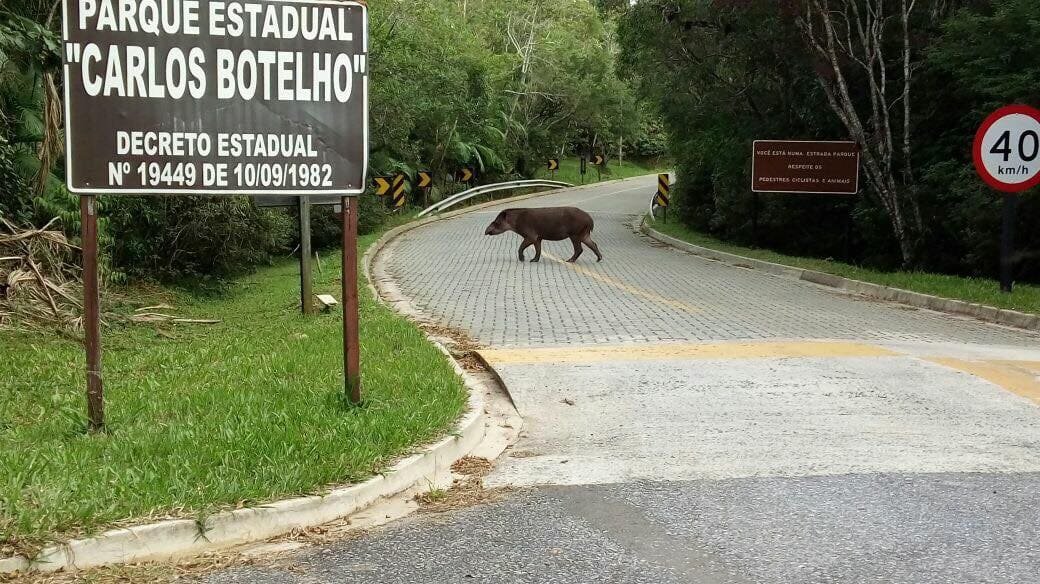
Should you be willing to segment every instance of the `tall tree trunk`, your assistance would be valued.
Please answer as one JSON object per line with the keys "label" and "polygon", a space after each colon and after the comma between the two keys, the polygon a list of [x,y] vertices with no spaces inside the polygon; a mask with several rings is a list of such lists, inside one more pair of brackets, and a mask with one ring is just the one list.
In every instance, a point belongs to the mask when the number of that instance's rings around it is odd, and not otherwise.
{"label": "tall tree trunk", "polygon": [[[915,1],[900,0],[898,17],[902,34],[900,51],[902,87],[893,100],[889,93],[888,74],[890,67],[885,55],[886,27],[894,15],[886,14],[884,0],[834,0],[804,0],[805,14],[797,20],[811,51],[827,65],[828,71],[817,76],[831,107],[861,150],[861,160],[867,181],[886,213],[899,247],[904,266],[912,267],[916,261],[915,246],[923,224],[917,198],[911,160],[911,86],[912,80],[910,19]],[[853,94],[870,96],[870,118],[864,121],[857,109]],[[902,101],[902,134],[897,141],[889,113]],[[862,70],[851,79],[864,78],[865,88],[850,89],[846,68],[857,66]],[[900,151],[898,163],[896,157],[897,147]],[[860,10],[860,3],[865,4],[865,10]]]}

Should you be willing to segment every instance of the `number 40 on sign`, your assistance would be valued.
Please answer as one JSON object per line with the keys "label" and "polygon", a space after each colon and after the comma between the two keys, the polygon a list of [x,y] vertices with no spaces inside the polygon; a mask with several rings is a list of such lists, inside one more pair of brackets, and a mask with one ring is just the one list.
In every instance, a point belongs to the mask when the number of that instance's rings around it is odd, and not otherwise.
{"label": "number 40 on sign", "polygon": [[1004,192],[1022,192],[1040,184],[1040,110],[1025,105],[1015,105],[1002,108],[987,118],[977,134],[974,152],[976,168],[985,182],[995,189]]}
{"label": "number 40 on sign", "polygon": [[1001,247],[1001,289],[1009,294],[1013,288],[1013,270],[1014,228],[1016,220],[1017,193],[1028,190],[1040,184],[1040,110],[1026,105],[1012,105],[1001,108],[989,116],[978,130],[973,147],[973,156],[976,169],[983,181],[996,190],[1004,193]]}

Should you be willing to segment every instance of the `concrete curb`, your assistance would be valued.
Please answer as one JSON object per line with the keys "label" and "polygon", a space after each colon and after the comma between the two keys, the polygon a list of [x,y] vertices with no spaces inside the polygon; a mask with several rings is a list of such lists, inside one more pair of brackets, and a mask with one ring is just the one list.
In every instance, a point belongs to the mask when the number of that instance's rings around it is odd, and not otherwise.
{"label": "concrete curb", "polygon": [[926,309],[973,318],[983,321],[1031,331],[1040,331],[1040,316],[957,300],[948,299],[891,287],[846,278],[830,274],[773,263],[719,251],[686,242],[662,233],[648,226],[644,217],[638,229],[654,240],[705,258],[761,271],[773,275],[805,281],[828,287],[839,289],[864,296]]}
{"label": "concrete curb", "polygon": [[108,531],[96,537],[71,541],[45,548],[36,559],[17,557],[0,560],[0,574],[21,571],[52,572],[62,570],[78,570],[115,564],[166,561],[195,556],[207,551],[225,549],[282,535],[297,528],[322,525],[362,510],[380,499],[394,495],[424,482],[433,482],[437,476],[450,471],[451,465],[479,445],[487,430],[482,392],[456,363],[456,370],[462,374],[470,391],[469,410],[459,423],[452,435],[397,463],[383,474],[358,485],[333,490],[326,495],[295,498],[270,503],[259,507],[218,513],[200,522],[189,519],[169,521]]}
{"label": "concrete curb", "polygon": [[[219,513],[200,521],[189,519],[168,521],[107,531],[96,537],[74,540],[44,548],[35,559],[18,556],[0,559],[0,573],[73,571],[116,564],[171,561],[277,537],[298,528],[319,526],[356,513],[379,501],[423,484],[433,484],[437,477],[449,472],[454,463],[476,449],[487,436],[489,423],[486,417],[485,388],[482,382],[464,370],[445,347],[435,339],[429,338],[452,364],[455,371],[462,378],[469,393],[468,409],[449,436],[398,462],[384,473],[355,486],[334,489],[326,495],[295,498],[273,502],[259,507]],[[385,234],[366,254],[364,268],[368,276],[370,260],[385,243],[391,240],[390,233],[403,233],[405,225]],[[370,289],[376,290],[369,278]]]}

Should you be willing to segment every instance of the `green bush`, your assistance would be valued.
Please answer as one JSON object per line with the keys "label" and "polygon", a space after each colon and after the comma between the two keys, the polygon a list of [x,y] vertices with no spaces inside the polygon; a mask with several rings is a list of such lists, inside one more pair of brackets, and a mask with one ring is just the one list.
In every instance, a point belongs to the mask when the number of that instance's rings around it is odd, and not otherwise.
{"label": "green bush", "polygon": [[[680,220],[697,231],[740,244],[765,247],[791,255],[841,259],[850,263],[885,269],[899,268],[904,262],[889,220],[861,170],[861,194],[856,197],[780,194],[753,195],[750,191],[752,142],[757,139],[848,140],[848,135],[820,87],[821,64],[811,56],[787,4],[764,0],[748,0],[705,3],[697,0],[645,0],[627,10],[618,25],[622,70],[640,85],[641,93],[656,104],[669,132],[669,150],[676,162],[678,183],[674,200]],[[998,272],[1001,199],[975,175],[970,152],[975,132],[986,115],[1004,103],[1040,104],[1040,66],[1034,56],[1040,49],[1040,21],[1036,16],[1036,0],[1009,0],[1002,2],[973,2],[958,11],[916,9],[913,22],[912,177],[906,190],[919,200],[923,229],[914,239],[914,265],[920,269],[959,275],[992,277]],[[1028,193],[1020,198],[1016,261],[1018,279],[1040,282],[1040,199]],[[849,87],[862,115],[872,108],[865,81],[850,73]],[[899,89],[889,88],[892,100]]]}
{"label": "green bush", "polygon": [[[342,217],[330,206],[313,206],[311,210],[311,236],[313,249],[340,249],[342,245]],[[360,204],[358,223],[359,236],[377,232],[385,222],[388,211],[383,201],[373,195],[367,193],[357,197]],[[293,227],[293,242],[299,242],[298,212],[293,210],[291,214]]]}
{"label": "green bush", "polygon": [[246,271],[259,264],[269,263],[273,256],[285,252],[293,236],[293,222],[286,212],[256,208],[249,199],[241,198],[176,197],[109,197],[105,208],[112,242],[112,260],[115,268],[133,277],[163,281],[172,281],[184,278],[217,279],[229,277]]}

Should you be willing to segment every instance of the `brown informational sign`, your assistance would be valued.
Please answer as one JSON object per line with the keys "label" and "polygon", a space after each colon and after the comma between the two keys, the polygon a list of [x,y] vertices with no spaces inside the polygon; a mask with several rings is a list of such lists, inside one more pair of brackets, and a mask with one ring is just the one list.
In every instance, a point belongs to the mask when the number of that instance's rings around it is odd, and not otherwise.
{"label": "brown informational sign", "polygon": [[845,194],[857,194],[859,179],[859,147],[853,142],[777,141],[754,141],[753,170],[753,192]]}
{"label": "brown informational sign", "polygon": [[70,191],[80,194],[102,193],[352,195],[364,192],[368,147],[367,9],[362,3],[321,0],[64,0],[64,36],[67,178]]}

